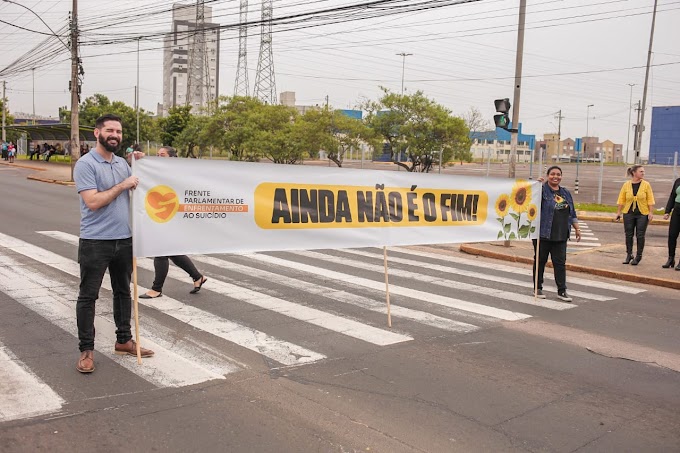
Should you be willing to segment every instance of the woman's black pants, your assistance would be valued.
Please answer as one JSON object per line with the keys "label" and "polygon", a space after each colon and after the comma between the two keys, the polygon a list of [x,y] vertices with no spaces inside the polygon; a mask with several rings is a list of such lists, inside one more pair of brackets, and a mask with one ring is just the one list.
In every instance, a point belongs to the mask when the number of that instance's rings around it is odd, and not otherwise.
{"label": "woman's black pants", "polygon": [[680,203],[675,203],[671,216],[670,220],[668,238],[668,245],[669,257],[674,257],[676,249],[677,244],[677,240],[680,233]]}
{"label": "woman's black pants", "polygon": [[161,292],[169,270],[169,260],[189,274],[194,282],[200,279],[202,275],[197,269],[191,260],[187,256],[181,255],[182,256],[154,257],[154,268],[155,272],[152,290],[159,292]]}
{"label": "woman's black pants", "polygon": [[[543,289],[544,273],[549,255],[553,265],[556,285],[559,291],[566,291],[566,257],[567,241],[552,241],[541,238],[538,255],[538,272],[537,289]],[[534,281],[536,281],[536,254],[537,240],[533,239],[534,251],[534,262],[533,269]]]}
{"label": "woman's black pants", "polygon": [[647,215],[631,213],[625,213],[623,217],[626,245],[626,249],[627,255],[633,255],[633,237],[635,236],[637,240],[637,251],[636,256],[641,257],[645,246],[645,235],[649,219]]}

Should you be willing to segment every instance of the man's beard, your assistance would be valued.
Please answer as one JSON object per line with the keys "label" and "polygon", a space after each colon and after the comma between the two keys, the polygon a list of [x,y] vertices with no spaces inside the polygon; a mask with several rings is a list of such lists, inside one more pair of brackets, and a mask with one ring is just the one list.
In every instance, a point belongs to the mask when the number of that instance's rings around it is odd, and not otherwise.
{"label": "man's beard", "polygon": [[116,145],[112,145],[107,141],[109,140],[102,135],[99,135],[98,140],[99,143],[108,151],[112,153],[116,153],[120,148],[120,141],[114,138],[112,139],[116,140]]}

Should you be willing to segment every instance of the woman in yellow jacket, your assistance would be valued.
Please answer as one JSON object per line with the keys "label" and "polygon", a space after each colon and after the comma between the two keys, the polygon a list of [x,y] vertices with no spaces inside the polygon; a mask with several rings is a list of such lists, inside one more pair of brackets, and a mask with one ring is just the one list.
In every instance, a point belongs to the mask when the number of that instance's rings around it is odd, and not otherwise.
{"label": "woman in yellow jacket", "polygon": [[[626,244],[626,258],[623,264],[628,264],[637,265],[641,260],[645,242],[645,234],[648,223],[652,220],[655,202],[651,186],[648,182],[644,180],[645,171],[643,165],[634,165],[627,170],[627,172],[631,179],[623,184],[617,202],[618,207],[616,221],[620,220],[623,211],[623,216]],[[637,251],[634,259],[633,257],[633,237],[635,234],[637,241]]]}

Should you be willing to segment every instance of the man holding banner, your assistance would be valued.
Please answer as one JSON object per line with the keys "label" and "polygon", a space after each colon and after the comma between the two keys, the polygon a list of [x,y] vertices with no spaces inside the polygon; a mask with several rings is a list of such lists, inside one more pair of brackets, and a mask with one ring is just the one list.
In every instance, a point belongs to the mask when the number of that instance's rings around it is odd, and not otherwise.
{"label": "man holding banner", "polygon": [[[137,187],[139,180],[132,172],[126,160],[116,155],[122,140],[122,124],[120,118],[109,113],[97,119],[94,132],[97,142],[95,149],[77,161],[74,172],[74,178],[80,198],[81,221],[78,260],[80,267],[80,285],[76,308],[80,355],[76,368],[82,373],[94,372],[95,305],[105,273],[109,270],[113,295],[113,311],[116,328],[116,342],[113,349],[116,354],[136,356],[137,347],[131,333],[131,317],[132,303],[130,289],[132,270],[132,235],[130,223],[130,191]],[[141,357],[153,356],[153,351],[141,347]],[[141,153],[135,153],[133,158],[139,158]]]}

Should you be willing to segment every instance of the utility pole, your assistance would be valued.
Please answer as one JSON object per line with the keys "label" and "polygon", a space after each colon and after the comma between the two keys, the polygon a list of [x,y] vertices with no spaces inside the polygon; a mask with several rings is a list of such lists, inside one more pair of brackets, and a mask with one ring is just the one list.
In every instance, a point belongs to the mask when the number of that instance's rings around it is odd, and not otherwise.
{"label": "utility pole", "polygon": [[2,141],[6,143],[6,128],[5,130],[6,122],[6,112],[7,108],[6,103],[6,83],[4,80],[2,83]]}
{"label": "utility pole", "polygon": [[77,0],[72,0],[71,35],[71,80],[70,84],[71,96],[71,180],[73,180],[74,164],[80,157],[79,126],[79,109],[80,89],[79,76],[80,62],[78,54],[78,40],[79,36],[78,27],[78,9]]}
{"label": "utility pole", "polygon": [[[564,117],[562,115],[562,111],[561,108],[558,112],[557,116],[558,122],[558,137],[556,147],[556,151],[558,160],[559,160],[560,154],[561,133],[561,122]],[[546,159],[547,161],[547,157],[546,155]]]}
{"label": "utility pole", "polygon": [[629,118],[627,132],[627,138],[626,155],[624,161],[627,164],[629,161],[629,152],[630,134],[631,124],[632,102],[632,95],[633,87],[637,84],[627,84],[630,88],[629,111]]}
{"label": "utility pole", "polygon": [[33,125],[37,124],[36,123],[35,104],[35,68],[32,68],[32,103]]}
{"label": "utility pole", "polygon": [[638,164],[639,152],[640,152],[639,147],[640,142],[638,139],[641,132],[640,130],[641,120],[641,101],[638,101],[636,109],[637,113],[637,118],[636,122],[634,126],[634,151],[635,155],[634,158],[633,163]]}
{"label": "utility pole", "polygon": [[654,0],[654,4],[648,52],[645,78],[640,118],[638,123],[637,132],[637,144],[635,160],[636,165],[640,162],[640,154],[642,143],[642,134],[645,128],[644,125],[644,115],[646,107],[647,92],[652,53],[654,31],[658,0]]}
{"label": "utility pole", "polygon": [[405,63],[405,59],[407,56],[411,56],[414,54],[410,53],[400,52],[402,53],[398,53],[395,55],[402,56],[402,67],[401,88],[401,94],[403,97],[404,93],[404,83]]}
{"label": "utility pole", "polygon": [[[526,0],[520,0],[516,57],[515,80],[513,106],[511,142],[511,148],[509,162],[509,167],[508,176],[515,179],[515,171],[517,151],[518,140],[520,101],[522,68],[526,7]],[[509,241],[505,242],[509,245]]]}

